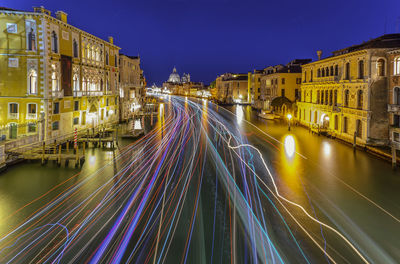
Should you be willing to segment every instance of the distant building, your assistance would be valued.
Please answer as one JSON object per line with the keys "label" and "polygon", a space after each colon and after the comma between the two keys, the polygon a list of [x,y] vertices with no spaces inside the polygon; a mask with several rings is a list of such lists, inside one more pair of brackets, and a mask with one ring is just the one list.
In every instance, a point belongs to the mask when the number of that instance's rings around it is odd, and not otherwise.
{"label": "distant building", "polygon": [[217,91],[216,98],[218,102],[225,103],[248,103],[249,101],[248,75],[249,74],[240,74],[226,73],[217,77],[216,82],[216,87]]}
{"label": "distant building", "polygon": [[[391,49],[400,47],[400,34],[387,34],[369,41],[333,52],[333,56],[328,57],[302,66],[302,74],[301,97],[296,114],[298,120],[304,125],[316,127],[350,143],[355,140],[358,145],[386,145],[389,139],[388,114],[387,70],[388,53]],[[318,52],[319,58],[322,52]]]}
{"label": "distant building", "polygon": [[253,108],[260,109],[262,108],[261,95],[261,77],[264,75],[265,71],[263,70],[254,70],[253,72],[249,72],[248,75],[248,85],[250,102]]}
{"label": "distant building", "polygon": [[184,73],[181,78],[177,72],[176,68],[174,67],[172,72],[169,77],[167,81],[163,83],[163,89],[169,91],[173,94],[177,95],[190,96],[197,96],[197,91],[202,89],[203,91],[204,87],[203,83],[199,82],[193,82],[192,83],[190,74],[186,74]]}
{"label": "distant building", "polygon": [[293,104],[299,99],[301,80],[301,65],[311,62],[311,59],[296,59],[285,65],[270,66],[265,69],[260,81],[261,85],[260,100],[262,109],[272,111],[277,114],[286,115],[287,112],[293,110]]}
{"label": "distant building", "polygon": [[120,85],[121,89],[120,98],[121,105],[120,110],[120,120],[126,120],[137,110],[143,106],[143,102],[145,94],[145,87],[141,79],[143,72],[140,66],[140,57],[136,56],[129,56],[120,54]]}

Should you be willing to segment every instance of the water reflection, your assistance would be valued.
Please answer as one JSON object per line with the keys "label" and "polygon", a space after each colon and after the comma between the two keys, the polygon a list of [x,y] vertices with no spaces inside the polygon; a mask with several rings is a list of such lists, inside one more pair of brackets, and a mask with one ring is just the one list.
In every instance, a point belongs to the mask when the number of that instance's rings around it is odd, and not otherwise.
{"label": "water reflection", "polygon": [[237,122],[240,124],[242,121],[244,117],[243,108],[241,105],[237,105],[236,108],[236,112]]}
{"label": "water reflection", "polygon": [[287,135],[284,140],[284,146],[285,152],[288,158],[292,158],[294,156],[295,152],[295,141],[293,136],[291,135]]}
{"label": "water reflection", "polygon": [[324,143],[323,141],[323,151],[324,157],[329,158],[331,154],[331,146],[329,142],[325,141]]}

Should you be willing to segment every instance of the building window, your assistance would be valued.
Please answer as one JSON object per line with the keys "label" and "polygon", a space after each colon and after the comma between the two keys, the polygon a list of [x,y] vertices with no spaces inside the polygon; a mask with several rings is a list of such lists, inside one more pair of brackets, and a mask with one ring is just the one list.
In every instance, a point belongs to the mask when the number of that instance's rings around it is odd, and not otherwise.
{"label": "building window", "polygon": [[56,121],[52,123],[52,130],[58,130],[59,128],[59,121]]}
{"label": "building window", "polygon": [[115,57],[115,67],[118,67],[118,59],[116,54]]}
{"label": "building window", "polygon": [[310,82],[314,81],[313,80],[313,71],[311,69],[310,76]]}
{"label": "building window", "polygon": [[55,102],[53,105],[53,114],[59,114],[59,102]]}
{"label": "building window", "polygon": [[321,91],[321,104],[324,104],[324,100],[325,96],[324,95],[324,91]]}
{"label": "building window", "polygon": [[27,106],[28,110],[28,114],[35,115],[36,115],[37,111],[37,105],[33,103],[28,103]]}
{"label": "building window", "polygon": [[344,133],[348,133],[348,118],[346,117],[344,117],[343,122],[343,131]]}
{"label": "building window", "polygon": [[37,75],[36,71],[32,69],[33,70],[30,70],[28,78],[29,82],[28,85],[29,85],[28,89],[28,93],[31,94],[37,94]]}
{"label": "building window", "polygon": [[332,105],[333,101],[333,91],[331,90],[329,90],[329,105]]}
{"label": "building window", "polygon": [[338,65],[335,65],[335,74],[333,75],[338,76],[339,72]]}
{"label": "building window", "polygon": [[361,59],[358,63],[359,79],[364,79],[364,61],[362,60]]}
{"label": "building window", "polygon": [[79,111],[79,101],[74,101],[74,111]]}
{"label": "building window", "polygon": [[330,66],[330,75],[333,76],[334,76],[334,70],[333,66]]}
{"label": "building window", "polygon": [[327,89],[325,92],[325,104],[328,105],[329,101],[328,102],[329,98],[329,94]]}
{"label": "building window", "polygon": [[53,72],[52,75],[52,91],[58,91],[59,89],[58,84],[58,80],[56,72]]}
{"label": "building window", "polygon": [[73,90],[75,91],[79,91],[79,78],[77,74],[74,74],[73,79]]}
{"label": "building window", "polygon": [[106,106],[109,106],[109,98],[107,98],[106,101]]}
{"label": "building window", "polygon": [[35,123],[28,123],[27,130],[28,133],[35,133],[36,131],[36,127],[37,127]]}
{"label": "building window", "polygon": [[334,90],[334,101],[333,102],[334,106],[337,106],[337,97],[338,91],[336,90]]}
{"label": "building window", "polygon": [[363,92],[362,90],[358,90],[357,93],[357,107],[360,109],[362,109],[363,105]]}
{"label": "building window", "polygon": [[16,103],[10,103],[9,106],[9,113],[12,114],[18,114],[18,104]]}
{"label": "building window", "polygon": [[281,89],[281,96],[284,97],[285,97],[285,89]]}
{"label": "building window", "polygon": [[338,115],[335,115],[334,118],[334,126],[335,130],[338,130]]}
{"label": "building window", "polygon": [[52,31],[51,36],[51,42],[52,50],[54,53],[58,53],[58,37],[56,32],[54,31]]}
{"label": "building window", "polygon": [[347,107],[349,106],[349,90],[345,90],[344,95],[344,106]]}
{"label": "building window", "polygon": [[295,100],[297,101],[299,98],[299,89],[295,89]]}
{"label": "building window", "polygon": [[36,49],[36,25],[34,21],[26,21],[27,39],[27,50],[31,51],[35,51]]}
{"label": "building window", "polygon": [[75,117],[74,119],[73,117],[73,125],[78,125],[79,123],[79,117]]}
{"label": "building window", "polygon": [[75,58],[78,58],[78,44],[76,40],[74,38],[73,43],[73,54]]}
{"label": "building window", "polygon": [[393,104],[398,105],[400,105],[400,89],[399,87],[395,87],[393,91]]}
{"label": "building window", "polygon": [[381,58],[382,59],[378,59],[377,62],[377,75],[380,76],[385,76],[386,72],[385,74],[385,60]]}
{"label": "building window", "polygon": [[321,77],[321,70],[319,68],[317,71],[317,77]]}
{"label": "building window", "polygon": [[7,33],[17,33],[17,24],[13,23],[6,23],[7,31]]}
{"label": "building window", "polygon": [[329,74],[329,67],[326,67],[326,75],[328,78]]}
{"label": "building window", "polygon": [[304,74],[304,78],[303,82],[306,82],[307,78],[307,72],[305,70]]}
{"label": "building window", "polygon": [[357,119],[356,122],[356,135],[358,138],[362,138],[362,124],[361,120]]}
{"label": "building window", "polygon": [[394,75],[400,75],[400,57],[396,57],[394,60]]}
{"label": "building window", "polygon": [[345,78],[346,80],[350,80],[350,63],[346,63],[345,66]]}
{"label": "building window", "polygon": [[282,78],[281,81],[282,84],[285,84],[285,78]]}
{"label": "building window", "polygon": [[317,93],[317,97],[316,100],[317,98],[316,103],[319,104],[320,102],[320,92],[318,89]]}
{"label": "building window", "polygon": [[110,64],[109,63],[109,55],[107,51],[106,50],[105,57],[106,55],[105,62],[106,60],[106,65]]}

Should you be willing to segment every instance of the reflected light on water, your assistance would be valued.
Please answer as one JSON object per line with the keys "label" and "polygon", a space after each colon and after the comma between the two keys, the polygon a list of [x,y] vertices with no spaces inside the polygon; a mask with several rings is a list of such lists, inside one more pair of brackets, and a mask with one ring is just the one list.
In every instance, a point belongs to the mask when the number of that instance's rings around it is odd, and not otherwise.
{"label": "reflected light on water", "polygon": [[331,153],[331,145],[327,142],[323,142],[323,153],[325,157],[330,157]]}
{"label": "reflected light on water", "polygon": [[287,156],[287,157],[292,158],[294,156],[295,150],[295,141],[293,136],[291,135],[289,135],[285,137],[284,142],[284,146],[285,152]]}
{"label": "reflected light on water", "polygon": [[89,157],[89,164],[91,165],[95,165],[96,161],[96,157],[97,156],[93,155]]}
{"label": "reflected light on water", "polygon": [[239,105],[237,105],[236,108],[236,112],[237,122],[240,123],[242,122],[244,115],[243,111],[243,107]]}

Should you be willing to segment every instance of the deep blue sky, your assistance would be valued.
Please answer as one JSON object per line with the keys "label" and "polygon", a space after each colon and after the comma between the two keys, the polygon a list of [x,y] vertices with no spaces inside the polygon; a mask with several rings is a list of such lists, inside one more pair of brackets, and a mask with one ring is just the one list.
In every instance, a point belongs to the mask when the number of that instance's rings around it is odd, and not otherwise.
{"label": "deep blue sky", "polygon": [[67,12],[69,23],[104,39],[112,34],[116,44],[122,48],[121,52],[130,55],[140,54],[145,74],[150,85],[154,82],[160,84],[167,79],[173,67],[177,67],[179,73],[190,72],[193,81],[203,81],[207,84],[224,72],[245,72],[255,69],[261,69],[269,65],[284,64],[295,58],[316,58],[316,50],[323,49],[323,56],[328,56],[332,51],[370,39],[386,33],[399,32],[400,20],[400,0],[276,0],[272,1],[268,0],[138,0],[67,0],[63,1],[49,0],[0,0],[0,6],[31,11],[32,6],[42,5],[53,12],[60,10]]}

